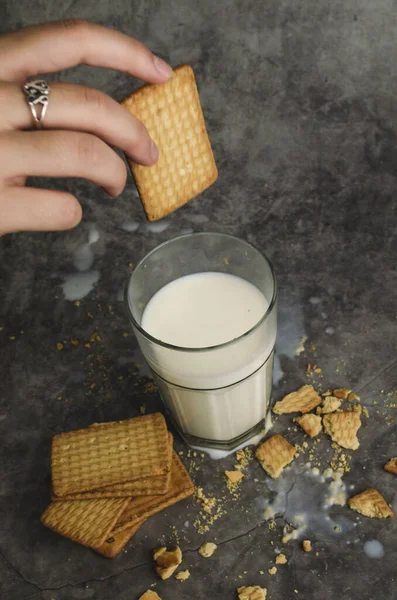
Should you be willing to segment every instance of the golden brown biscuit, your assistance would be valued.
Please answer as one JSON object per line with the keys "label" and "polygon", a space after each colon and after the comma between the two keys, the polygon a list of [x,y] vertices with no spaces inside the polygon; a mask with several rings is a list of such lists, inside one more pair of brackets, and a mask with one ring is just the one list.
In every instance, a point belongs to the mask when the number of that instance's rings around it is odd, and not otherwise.
{"label": "golden brown biscuit", "polygon": [[[168,472],[162,475],[147,477],[131,482],[125,482],[116,484],[92,491],[72,494],[68,494],[62,497],[59,497],[52,493],[52,501],[73,500],[83,500],[104,498],[131,497],[140,496],[163,495],[169,491],[171,479],[171,467]],[[171,433],[168,433],[169,443],[169,461],[171,466],[173,447],[173,437]],[[98,427],[98,423],[90,427]]]}
{"label": "golden brown biscuit", "polygon": [[298,423],[300,426],[309,437],[312,438],[318,435],[322,430],[322,420],[320,416],[316,415],[309,413],[311,414],[305,414],[300,417],[295,418],[294,422]]}
{"label": "golden brown biscuit", "polygon": [[189,65],[182,65],[174,70],[173,77],[165,83],[153,85],[145,85],[122,102],[123,106],[143,123],[160,150],[160,158],[156,164],[149,167],[139,165],[129,161],[136,183],[140,198],[149,221],[159,220],[174,211],[205,190],[216,181],[218,173],[205,124],[193,70]]}
{"label": "golden brown biscuit", "polygon": [[128,498],[115,499],[81,500],[56,502],[51,503],[43,514],[41,520],[44,525],[59,534],[83,545],[93,548],[100,547],[105,541],[113,530],[115,524],[129,502]]}
{"label": "golden brown biscuit", "polygon": [[282,401],[277,402],[273,408],[273,412],[277,414],[283,414],[297,412],[308,413],[321,403],[321,398],[311,385],[305,385],[298,390],[285,396]]}
{"label": "golden brown biscuit", "polygon": [[342,447],[347,449],[356,450],[359,446],[359,441],[357,437],[357,432],[361,425],[361,413],[358,411],[346,411],[327,414],[323,417],[323,424],[325,432],[330,435],[331,439]]}
{"label": "golden brown biscuit", "polygon": [[129,541],[141,527],[145,521],[142,521],[131,528],[114,535],[113,536],[111,531],[110,535],[100,547],[94,548],[95,551],[110,559],[114,559],[121,552],[125,546]]}
{"label": "golden brown biscuit", "polygon": [[143,478],[165,475],[170,469],[169,439],[165,419],[160,413],[156,413],[123,421],[104,424],[89,428],[56,435],[53,439],[52,448],[52,477],[54,494],[59,497],[74,493],[89,492],[119,483],[136,481]]}
{"label": "golden brown biscuit", "polygon": [[372,518],[382,518],[395,517],[393,512],[381,494],[376,489],[368,489],[360,494],[356,495],[348,500],[348,504],[351,509],[365,516]]}
{"label": "golden brown biscuit", "polygon": [[183,499],[187,498],[194,494],[194,485],[188,473],[175,452],[173,454],[171,473],[171,483],[169,491],[164,496],[152,496],[131,498],[125,508],[113,530],[113,534],[123,530],[153,515]]}
{"label": "golden brown biscuit", "polygon": [[285,467],[293,460],[296,450],[283,436],[276,434],[269,438],[256,449],[255,456],[265,471],[274,479],[278,478]]}

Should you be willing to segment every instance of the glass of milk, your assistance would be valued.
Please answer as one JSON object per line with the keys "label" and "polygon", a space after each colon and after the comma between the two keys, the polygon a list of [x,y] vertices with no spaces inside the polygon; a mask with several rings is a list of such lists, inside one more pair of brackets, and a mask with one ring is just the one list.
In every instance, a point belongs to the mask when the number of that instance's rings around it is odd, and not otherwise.
{"label": "glass of milk", "polygon": [[271,397],[273,359],[277,325],[277,285],[274,270],[269,259],[248,243],[230,235],[214,233],[193,233],[170,240],[153,249],[137,266],[131,276],[126,289],[126,306],[136,337],[153,375],[166,408],[175,425],[188,443],[195,447],[232,450],[258,434],[263,428]]}

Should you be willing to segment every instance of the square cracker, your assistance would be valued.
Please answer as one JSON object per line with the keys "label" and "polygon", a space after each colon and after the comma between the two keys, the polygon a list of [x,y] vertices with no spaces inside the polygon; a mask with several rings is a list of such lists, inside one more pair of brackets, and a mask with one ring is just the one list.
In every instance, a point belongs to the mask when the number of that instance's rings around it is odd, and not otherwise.
{"label": "square cracker", "polygon": [[305,385],[298,390],[285,396],[282,401],[277,402],[273,408],[273,412],[276,414],[283,414],[297,412],[308,413],[321,403],[321,398],[311,385]]}
{"label": "square cracker", "polygon": [[359,441],[357,437],[357,432],[361,425],[361,415],[359,411],[345,411],[343,412],[337,412],[324,415],[323,420],[324,431],[331,437],[331,439],[342,447],[347,449],[356,450],[359,446]]}
{"label": "square cracker", "polygon": [[118,554],[122,551],[125,546],[129,541],[141,527],[145,521],[141,521],[133,526],[129,529],[125,529],[117,534],[110,533],[110,535],[101,546],[94,548],[95,551],[101,554],[107,558],[112,559],[116,558]]}
{"label": "square cracker", "polygon": [[395,515],[381,494],[375,489],[368,489],[363,492],[354,496],[348,500],[349,507],[353,510],[365,516],[372,518],[381,518],[394,517]]}
{"label": "square cracker", "polygon": [[129,161],[146,215],[149,221],[159,220],[174,211],[205,190],[216,181],[218,173],[205,124],[193,71],[189,65],[182,65],[174,70],[173,77],[165,83],[145,85],[125,99],[121,104],[143,123],[160,150],[160,157],[157,163],[151,167],[138,165]]}
{"label": "square cracker", "polygon": [[305,433],[311,438],[317,436],[322,430],[322,421],[321,416],[316,415],[312,414],[305,414],[300,417],[295,418],[294,422],[298,423]]}
{"label": "square cracker", "polygon": [[[169,490],[171,479],[171,467],[167,473],[159,476],[149,477],[130,482],[119,483],[89,492],[70,494],[60,497],[52,494],[52,501],[73,500],[83,500],[103,498],[111,498],[156,495],[164,495]],[[169,431],[168,435],[169,439],[169,462],[171,466],[173,447],[173,436]]]}
{"label": "square cracker", "polygon": [[132,497],[120,516],[113,530],[113,535],[130,527],[138,522],[148,518],[153,515],[183,499],[187,498],[194,493],[194,485],[188,473],[175,452],[173,454],[171,473],[171,485],[169,491],[163,496]]}
{"label": "square cracker", "polygon": [[276,434],[269,438],[258,447],[255,452],[255,456],[265,471],[274,479],[278,478],[285,467],[293,460],[296,450],[283,436]]}
{"label": "square cracker", "polygon": [[395,458],[391,458],[384,466],[384,470],[385,470],[390,473],[397,475],[397,457]]}
{"label": "square cracker", "polygon": [[53,531],[85,546],[95,548],[101,546],[108,537],[119,517],[129,502],[129,498],[122,498],[120,499],[78,500],[58,502],[51,503],[43,514],[41,518],[42,523]]}
{"label": "square cracker", "polygon": [[123,421],[104,424],[95,427],[54,435],[52,446],[52,477],[54,494],[59,497],[74,493],[87,492],[125,482],[131,482],[139,479],[166,474],[170,468],[169,441],[165,419],[160,413],[156,413]]}

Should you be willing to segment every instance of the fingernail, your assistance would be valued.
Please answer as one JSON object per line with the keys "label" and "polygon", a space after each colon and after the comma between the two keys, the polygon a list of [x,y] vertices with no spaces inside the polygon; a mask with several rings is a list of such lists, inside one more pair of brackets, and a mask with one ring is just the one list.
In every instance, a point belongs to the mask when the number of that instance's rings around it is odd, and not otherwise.
{"label": "fingernail", "polygon": [[151,149],[150,151],[153,162],[157,162],[159,158],[159,150],[157,146],[152,139],[151,144]]}
{"label": "fingernail", "polygon": [[164,61],[159,57],[155,55],[153,57],[153,61],[155,66],[158,71],[163,77],[170,78],[173,72],[172,68]]}

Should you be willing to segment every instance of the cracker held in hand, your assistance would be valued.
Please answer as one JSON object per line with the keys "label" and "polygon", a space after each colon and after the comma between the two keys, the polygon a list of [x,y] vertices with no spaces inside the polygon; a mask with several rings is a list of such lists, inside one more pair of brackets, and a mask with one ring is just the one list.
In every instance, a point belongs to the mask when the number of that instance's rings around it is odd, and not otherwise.
{"label": "cracker held in hand", "polygon": [[392,458],[385,464],[384,469],[388,472],[397,475],[397,458]]}
{"label": "cracker held in hand", "polygon": [[298,423],[305,433],[311,438],[317,436],[322,430],[322,421],[321,417],[313,414],[305,414],[300,417],[295,418],[294,422]]}
{"label": "cracker held in hand", "polygon": [[194,492],[194,485],[188,473],[175,452],[173,454],[171,476],[171,483],[169,491],[164,496],[152,496],[131,498],[124,511],[113,530],[113,534],[130,527],[136,523],[153,515],[183,499],[190,497]]}
{"label": "cracker held in hand", "polygon": [[296,450],[283,436],[277,434],[269,438],[256,449],[255,456],[263,468],[271,477],[275,479],[279,477],[285,467],[293,460]]}
{"label": "cracker held in hand", "polygon": [[372,518],[386,518],[395,516],[393,512],[381,494],[376,489],[368,489],[360,494],[356,495],[348,500],[348,504],[351,509],[365,516]]}
{"label": "cracker held in hand", "polygon": [[330,435],[331,439],[342,447],[347,449],[356,450],[359,446],[359,441],[357,437],[357,432],[361,425],[361,413],[353,411],[346,411],[327,414],[323,417],[323,424],[325,432]]}
{"label": "cracker held in hand", "polygon": [[76,500],[51,503],[42,516],[41,520],[43,524],[57,533],[83,545],[94,548],[100,547],[108,537],[118,519],[128,504],[129,500],[124,498],[120,499]]}
{"label": "cracker held in hand", "polygon": [[293,392],[284,397],[282,401],[277,402],[273,408],[273,412],[277,414],[283,414],[297,412],[308,413],[321,403],[321,398],[311,385],[305,385],[295,392]]}
{"label": "cracker held in hand", "polygon": [[164,475],[170,470],[169,440],[165,419],[160,413],[156,413],[123,421],[110,423],[54,436],[52,446],[52,469],[53,491],[57,497],[84,492],[89,492],[119,483],[136,481],[142,478]]}
{"label": "cracker held in hand", "polygon": [[138,165],[129,161],[133,172],[140,198],[149,221],[156,221],[171,213],[205,190],[216,181],[218,174],[205,124],[193,71],[187,64],[175,69],[171,79],[161,84],[149,84],[136,91],[122,102],[123,106],[144,124],[160,151],[160,157],[157,163],[151,167]]}
{"label": "cracker held in hand", "polygon": [[118,554],[122,551],[125,546],[135,534],[141,527],[143,525],[144,521],[138,523],[129,529],[124,530],[114,535],[113,535],[111,531],[110,535],[101,546],[94,548],[95,551],[101,554],[107,558],[112,559],[116,558]]}

